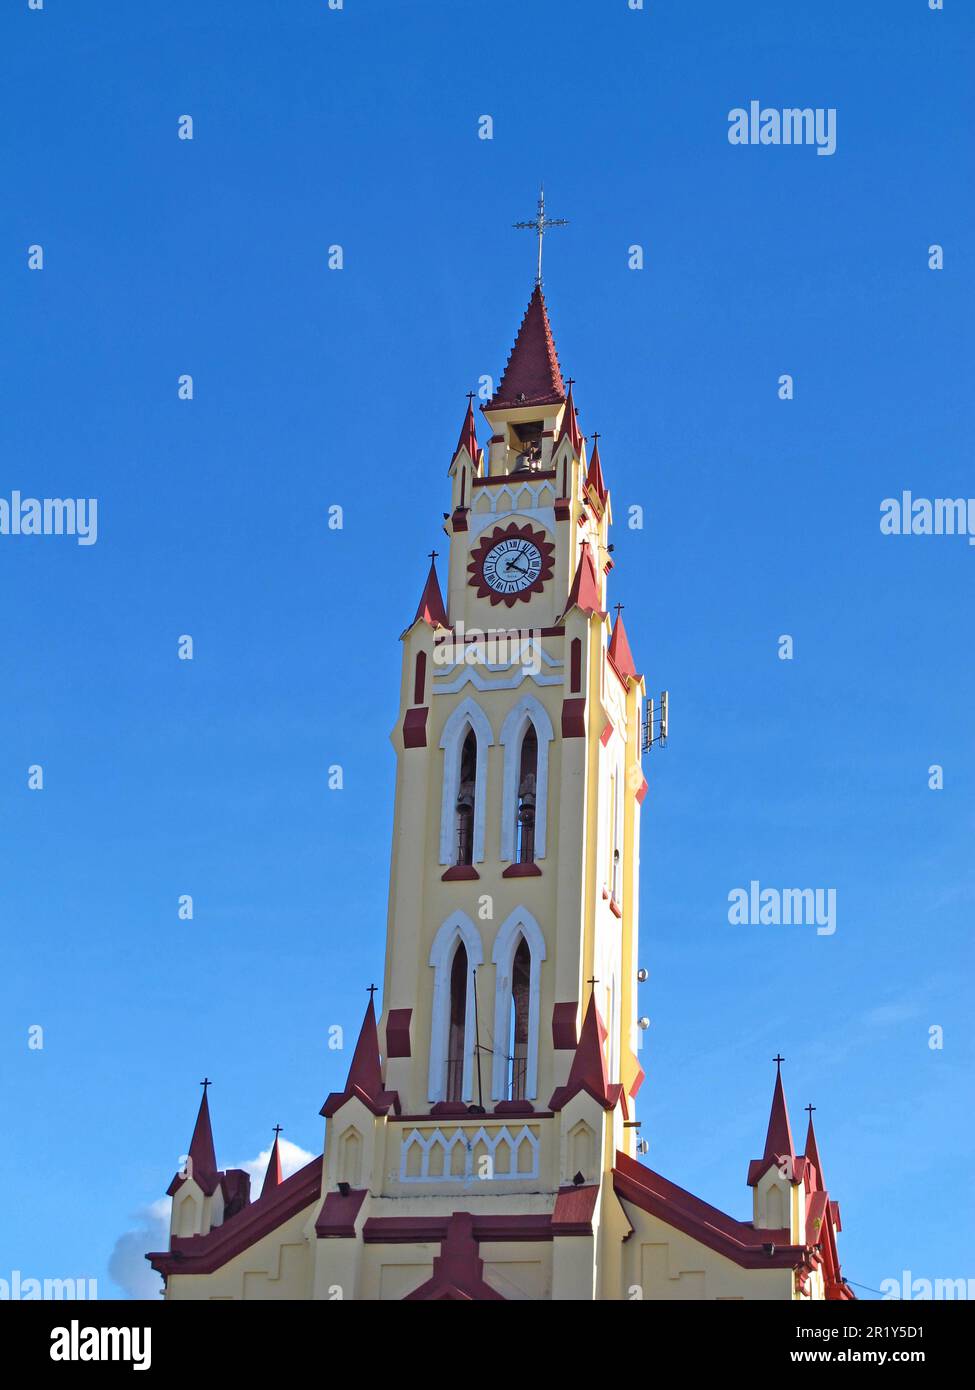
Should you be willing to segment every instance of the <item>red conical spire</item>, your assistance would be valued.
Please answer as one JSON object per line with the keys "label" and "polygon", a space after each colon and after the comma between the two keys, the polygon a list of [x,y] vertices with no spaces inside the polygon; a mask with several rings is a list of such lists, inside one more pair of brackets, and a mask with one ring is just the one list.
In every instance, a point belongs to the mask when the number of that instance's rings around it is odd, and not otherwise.
{"label": "red conical spire", "polygon": [[575,605],[582,611],[591,614],[601,611],[601,597],[600,586],[591,554],[588,541],[583,540],[581,547],[580,558],[567,601],[564,615]]}
{"label": "red conical spire", "polygon": [[583,1089],[606,1108],[610,1108],[618,1102],[623,1088],[619,1084],[608,1084],[608,1070],[604,1047],[607,1031],[599,1014],[594,993],[591,993],[566,1085],[555,1090],[549,1104],[552,1110],[561,1110],[575,1094]]}
{"label": "red conical spire", "polygon": [[779,1162],[787,1154],[794,1162],[795,1152],[781,1074],[781,1058],[776,1058],[777,1074],[763,1159]]}
{"label": "red conical spire", "polygon": [[413,622],[421,620],[432,626],[448,627],[449,624],[435,565],[435,551],[431,556],[431,565],[427,580]]}
{"label": "red conical spire", "polygon": [[187,1165],[190,1175],[199,1180],[201,1176],[208,1179],[216,1176],[217,1166],[206,1087],[211,1083],[204,1082],[204,1091],[192,1137],[188,1154],[191,1163]]}
{"label": "red conical spire", "polygon": [[598,447],[598,435],[594,435],[594,447],[587,474],[586,484],[595,494],[601,505],[605,504],[608,493],[603,476]]}
{"label": "red conical spire", "polygon": [[330,1094],[320,1113],[329,1119],[350,1097],[355,1096],[375,1114],[386,1113],[392,1107],[399,1113],[398,1093],[385,1091],[382,1075],[377,1023],[372,993],[370,997],[351,1063],[344,1092]]}
{"label": "red conical spire", "polygon": [[174,1195],[183,1182],[192,1177],[208,1196],[216,1189],[219,1179],[207,1094],[207,1089],[211,1082],[204,1077],[202,1098],[192,1136],[184,1169],[175,1176],[168,1190],[169,1195]]}
{"label": "red conical spire", "polygon": [[781,1075],[781,1055],[774,1059],[777,1067],[777,1073],[763,1157],[752,1161],[749,1165],[747,1182],[753,1187],[771,1166],[779,1167],[793,1182],[796,1169],[796,1156]]}
{"label": "red conical spire", "polygon": [[474,394],[470,393],[468,400],[468,408],[455,451],[452,457],[452,461],[462,449],[466,450],[472,461],[476,465],[479,452],[476,434],[476,427],[473,406]]}
{"label": "red conical spire", "polygon": [[581,457],[583,438],[579,427],[576,409],[573,397],[573,384],[571,379],[568,384],[568,393],[556,447],[567,435],[577,457]]}
{"label": "red conical spire", "polygon": [[565,391],[543,294],[540,286],[536,285],[497,390],[485,409],[529,405],[559,404],[565,400]]}
{"label": "red conical spire", "polygon": [[813,1190],[826,1191],[826,1185],[813,1124],[812,1111],[814,1107],[809,1106],[809,1119],[804,1151],[804,1156],[814,1165],[815,1173]]}
{"label": "red conical spire", "polygon": [[283,1180],[279,1141],[280,1126],[275,1126],[275,1136],[261,1192],[261,1198],[271,1194],[280,1185]]}
{"label": "red conical spire", "polygon": [[637,673],[622,618],[619,608],[608,648],[608,658],[620,675],[627,677],[635,677]]}

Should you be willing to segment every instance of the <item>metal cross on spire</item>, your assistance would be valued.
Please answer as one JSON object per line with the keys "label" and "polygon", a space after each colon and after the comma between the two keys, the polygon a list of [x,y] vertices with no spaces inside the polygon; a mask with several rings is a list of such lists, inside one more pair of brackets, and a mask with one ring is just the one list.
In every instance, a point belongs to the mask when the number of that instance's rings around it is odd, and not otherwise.
{"label": "metal cross on spire", "polygon": [[538,239],[538,266],[536,280],[536,285],[540,287],[542,283],[542,263],[543,239],[545,231],[552,227],[561,227],[569,224],[567,219],[552,219],[545,216],[544,186],[540,190],[536,218],[530,221],[519,221],[512,225],[517,229],[531,229],[536,232]]}

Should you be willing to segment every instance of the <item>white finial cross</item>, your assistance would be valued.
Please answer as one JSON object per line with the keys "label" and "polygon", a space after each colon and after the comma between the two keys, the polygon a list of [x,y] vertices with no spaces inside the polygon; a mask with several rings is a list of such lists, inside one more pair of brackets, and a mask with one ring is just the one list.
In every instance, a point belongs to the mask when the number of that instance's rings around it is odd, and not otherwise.
{"label": "white finial cross", "polygon": [[512,225],[517,229],[531,229],[536,232],[538,239],[538,264],[536,284],[539,288],[542,284],[542,261],[543,237],[545,232],[548,228],[565,226],[569,224],[567,219],[550,219],[545,217],[544,187],[540,187],[540,191],[536,218],[530,221],[519,221]]}

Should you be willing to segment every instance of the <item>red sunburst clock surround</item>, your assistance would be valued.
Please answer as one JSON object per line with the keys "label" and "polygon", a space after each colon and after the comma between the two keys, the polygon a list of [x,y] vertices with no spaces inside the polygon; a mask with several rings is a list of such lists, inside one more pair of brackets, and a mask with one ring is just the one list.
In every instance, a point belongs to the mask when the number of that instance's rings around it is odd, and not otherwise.
{"label": "red sunburst clock surround", "polygon": [[545,581],[553,575],[555,546],[542,531],[534,529],[530,524],[510,523],[495,527],[490,535],[484,534],[473,551],[468,567],[470,582],[481,598],[488,597],[493,606],[502,603],[511,609],[518,601],[528,602],[532,594],[541,591]]}

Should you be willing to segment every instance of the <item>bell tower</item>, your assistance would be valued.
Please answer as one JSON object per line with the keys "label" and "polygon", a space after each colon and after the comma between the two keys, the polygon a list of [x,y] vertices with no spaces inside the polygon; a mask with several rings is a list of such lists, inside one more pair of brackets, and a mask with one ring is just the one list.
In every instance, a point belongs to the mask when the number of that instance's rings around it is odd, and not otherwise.
{"label": "bell tower", "polygon": [[[386,1084],[409,1113],[436,1117],[553,1115],[555,1097],[564,1101],[588,1019],[593,1040],[588,1062],[606,1075],[586,1082],[604,1098],[613,1088],[619,1125],[615,1146],[632,1154],[635,1130],[623,1125],[643,1075],[637,1060],[637,936],[640,809],[647,787],[640,765],[643,692],[620,613],[612,623],[608,611],[610,501],[596,437],[591,452],[579,426],[572,381],[563,379],[542,287],[536,283],[497,389],[481,409],[491,436],[480,446],[472,396],[451,461],[445,601],[434,556],[414,619],[404,633],[400,709],[392,736],[398,762],[384,993]],[[560,1183],[555,1142],[545,1147],[553,1192]],[[587,1178],[600,1172],[594,1152]]]}

